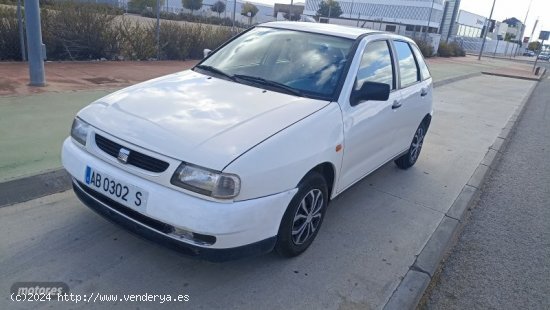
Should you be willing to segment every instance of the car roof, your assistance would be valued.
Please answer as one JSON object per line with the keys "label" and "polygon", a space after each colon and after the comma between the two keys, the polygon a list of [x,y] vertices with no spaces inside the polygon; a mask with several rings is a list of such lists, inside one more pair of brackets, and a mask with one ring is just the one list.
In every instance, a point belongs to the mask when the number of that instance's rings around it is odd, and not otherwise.
{"label": "car roof", "polygon": [[258,25],[261,26],[293,30],[324,34],[342,37],[346,38],[355,39],[364,34],[373,33],[382,33],[384,32],[362,28],[322,23],[300,22],[281,21],[279,22],[269,22]]}

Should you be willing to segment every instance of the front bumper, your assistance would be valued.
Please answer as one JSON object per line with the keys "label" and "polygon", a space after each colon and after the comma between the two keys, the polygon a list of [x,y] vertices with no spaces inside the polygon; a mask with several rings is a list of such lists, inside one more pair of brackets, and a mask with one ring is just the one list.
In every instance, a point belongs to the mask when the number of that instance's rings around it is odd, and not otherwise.
{"label": "front bumper", "polygon": [[[63,166],[72,175],[74,188],[78,196],[85,204],[99,213],[129,229],[156,241],[160,241],[173,247],[188,249],[187,253],[194,256],[198,255],[210,260],[224,260],[220,256],[232,259],[250,255],[254,252],[269,252],[273,247],[281,220],[290,201],[298,189],[255,199],[226,203],[211,201],[195,197],[178,190],[162,185],[161,176],[158,182],[140,177],[129,171],[124,170],[91,154],[77,145],[69,138],[63,143],[62,158]],[[85,172],[88,165],[115,178],[143,189],[149,193],[147,205],[137,208],[123,207],[129,212],[120,212],[113,201],[85,185]],[[190,239],[179,238],[162,229],[163,225],[184,230],[195,234],[215,237],[215,242],[207,244]],[[219,250],[218,254],[211,254]]]}
{"label": "front bumper", "polygon": [[112,206],[118,203],[111,201],[111,206],[108,204],[109,198],[103,196],[103,199],[97,197],[102,195],[90,193],[91,190],[86,188],[84,185],[73,179],[73,188],[76,195],[85,205],[100,215],[132,232],[137,234],[149,240],[193,257],[196,257],[210,261],[217,262],[232,260],[267,253],[272,250],[276,242],[276,237],[272,237],[247,245],[233,248],[221,249],[209,248],[197,246],[177,240],[162,232],[153,228],[142,222],[145,221],[149,223],[155,220],[141,216],[136,216],[135,211],[128,210],[114,209]]}

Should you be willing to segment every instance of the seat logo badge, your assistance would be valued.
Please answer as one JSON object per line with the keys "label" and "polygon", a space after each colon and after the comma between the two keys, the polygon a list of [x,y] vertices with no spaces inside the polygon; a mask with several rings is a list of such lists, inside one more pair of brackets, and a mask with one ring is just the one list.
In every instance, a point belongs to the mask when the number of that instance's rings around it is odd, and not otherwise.
{"label": "seat logo badge", "polygon": [[122,147],[119,151],[117,158],[119,162],[125,164],[129,161],[128,160],[130,154],[130,150],[123,148]]}

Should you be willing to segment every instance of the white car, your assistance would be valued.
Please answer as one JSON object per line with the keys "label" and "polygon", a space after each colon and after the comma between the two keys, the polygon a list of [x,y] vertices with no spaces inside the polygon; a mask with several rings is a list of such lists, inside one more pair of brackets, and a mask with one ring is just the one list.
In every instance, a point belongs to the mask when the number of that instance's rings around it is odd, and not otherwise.
{"label": "white car", "polygon": [[228,260],[275,250],[283,256],[293,257],[305,251],[319,232],[329,201],[387,162],[394,160],[398,167],[405,169],[415,165],[432,117],[432,78],[418,48],[411,39],[388,33],[319,23],[273,22],[250,28],[212,52],[193,69],[144,82],[116,92],[94,102],[80,111],[74,121],[70,137],[64,141],[62,153],[63,165],[73,178],[74,191],[85,204],[100,214],[148,238],[208,260]]}

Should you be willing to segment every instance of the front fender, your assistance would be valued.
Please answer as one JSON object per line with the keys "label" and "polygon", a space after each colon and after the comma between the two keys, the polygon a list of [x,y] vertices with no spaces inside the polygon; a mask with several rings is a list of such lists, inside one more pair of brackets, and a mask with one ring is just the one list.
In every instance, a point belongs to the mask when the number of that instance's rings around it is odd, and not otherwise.
{"label": "front fender", "polygon": [[224,172],[238,174],[241,179],[241,191],[235,200],[246,200],[270,195],[286,191],[295,188],[300,180],[314,167],[325,162],[331,163],[335,169],[334,181],[338,180],[343,154],[342,150],[336,151],[336,146],[343,143],[343,129],[341,111],[337,102],[332,102],[328,106],[297,122],[267,139],[239,157],[225,168]]}

